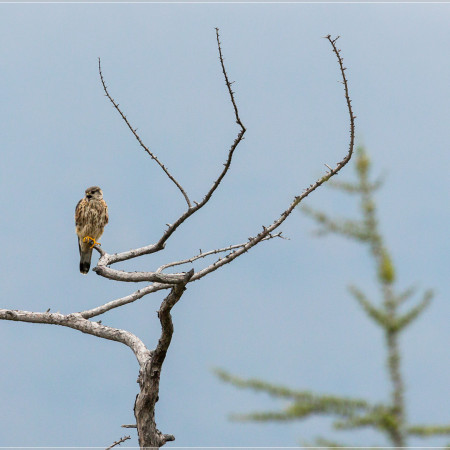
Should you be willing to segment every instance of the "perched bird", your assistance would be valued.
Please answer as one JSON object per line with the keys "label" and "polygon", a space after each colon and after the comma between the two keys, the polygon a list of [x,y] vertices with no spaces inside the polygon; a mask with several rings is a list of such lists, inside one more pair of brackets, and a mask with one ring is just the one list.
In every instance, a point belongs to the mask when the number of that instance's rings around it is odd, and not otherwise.
{"label": "perched bird", "polygon": [[80,257],[80,273],[87,274],[90,267],[93,246],[100,243],[97,242],[103,233],[104,228],[108,221],[108,210],[107,205],[103,198],[102,190],[97,186],[86,188],[85,197],[80,200],[77,205],[75,211],[75,217],[76,233],[78,237],[78,242]]}

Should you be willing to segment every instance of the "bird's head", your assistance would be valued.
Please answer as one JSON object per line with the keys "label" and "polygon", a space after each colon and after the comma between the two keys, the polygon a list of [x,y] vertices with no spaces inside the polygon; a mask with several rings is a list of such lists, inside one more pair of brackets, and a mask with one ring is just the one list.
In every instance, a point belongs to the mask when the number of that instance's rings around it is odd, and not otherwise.
{"label": "bird's head", "polygon": [[97,186],[86,188],[85,195],[88,200],[100,200],[103,198],[103,194],[101,188]]}

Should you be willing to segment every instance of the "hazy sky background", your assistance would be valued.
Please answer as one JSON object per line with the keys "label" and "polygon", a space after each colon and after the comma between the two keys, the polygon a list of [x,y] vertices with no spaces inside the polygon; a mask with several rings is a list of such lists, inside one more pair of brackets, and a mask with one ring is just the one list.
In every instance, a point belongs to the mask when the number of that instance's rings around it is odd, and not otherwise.
{"label": "hazy sky background", "polygon": [[[97,57],[101,56],[104,75],[111,92],[147,144],[170,169],[194,200],[200,200],[216,176],[238,131],[218,60],[214,29],[219,26],[228,71],[247,133],[228,175],[209,204],[179,229],[163,253],[118,265],[129,270],[155,270],[161,263],[193,256],[197,251],[242,242],[278,217],[292,199],[346,153],[348,144],[348,117],[336,59],[323,35],[339,35],[357,121],[357,143],[366,145],[374,163],[374,174],[386,173],[386,184],[377,196],[381,226],[397,266],[400,287],[434,288],[436,296],[430,307],[401,337],[408,417],[412,423],[449,423],[449,256],[450,125],[450,5],[400,4],[233,4],[1,4],[0,9],[1,220],[2,258],[0,275],[2,308],[69,313],[87,309],[135,291],[138,287],[79,273],[73,213],[87,186],[102,186],[111,217],[102,240],[103,248],[110,253],[151,244],[184,209],[182,196],[139,146],[103,93],[97,70]],[[334,432],[325,418],[280,425],[234,424],[227,419],[228,413],[280,408],[284,403],[222,384],[210,372],[217,365],[243,377],[256,377],[302,389],[381,400],[390,392],[384,367],[385,353],[381,331],[369,321],[345,289],[351,282],[363,288],[373,300],[378,297],[372,264],[364,247],[338,237],[313,238],[314,223],[296,211],[281,228],[290,241],[276,240],[264,243],[226,267],[191,286],[173,311],[175,333],[163,371],[156,423],[163,432],[176,435],[174,446],[290,446],[323,435],[354,445],[387,445],[382,436],[371,432]],[[107,446],[128,432],[119,425],[134,422],[133,405],[137,389],[138,364],[128,347],[61,327],[1,321],[0,336],[2,342],[0,436],[1,446]],[[135,332],[152,349],[161,330],[155,314],[164,292],[102,315],[103,323]],[[309,205],[342,215],[356,215],[356,200],[321,188],[307,199]],[[409,440],[410,445],[441,445],[447,439]],[[338,177],[350,180],[355,174],[350,164]],[[137,445],[135,430],[127,444]]]}

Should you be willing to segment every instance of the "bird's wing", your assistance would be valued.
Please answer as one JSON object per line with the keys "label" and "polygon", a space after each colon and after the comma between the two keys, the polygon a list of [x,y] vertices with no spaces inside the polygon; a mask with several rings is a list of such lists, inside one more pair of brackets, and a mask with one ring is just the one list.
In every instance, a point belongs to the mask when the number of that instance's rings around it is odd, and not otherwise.
{"label": "bird's wing", "polygon": [[78,225],[80,224],[81,218],[82,207],[82,203],[84,199],[81,199],[77,204],[75,210],[75,224]]}
{"label": "bird's wing", "polygon": [[106,203],[103,199],[103,204],[105,208],[105,226],[109,221],[108,208]]}

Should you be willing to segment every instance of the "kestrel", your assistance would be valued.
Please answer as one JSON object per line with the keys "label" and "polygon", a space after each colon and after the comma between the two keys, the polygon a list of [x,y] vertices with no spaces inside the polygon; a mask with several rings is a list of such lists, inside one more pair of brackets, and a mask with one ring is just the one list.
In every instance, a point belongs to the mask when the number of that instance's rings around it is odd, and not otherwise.
{"label": "kestrel", "polygon": [[86,188],[85,197],[80,200],[77,205],[75,211],[75,217],[76,233],[78,237],[78,242],[80,257],[80,271],[83,275],[88,273],[90,266],[93,245],[98,244],[97,240],[103,233],[104,228],[108,221],[108,210],[107,205],[103,198],[102,190],[97,186]]}

